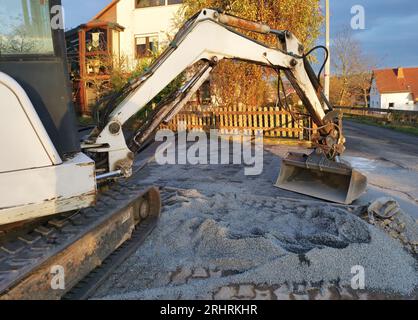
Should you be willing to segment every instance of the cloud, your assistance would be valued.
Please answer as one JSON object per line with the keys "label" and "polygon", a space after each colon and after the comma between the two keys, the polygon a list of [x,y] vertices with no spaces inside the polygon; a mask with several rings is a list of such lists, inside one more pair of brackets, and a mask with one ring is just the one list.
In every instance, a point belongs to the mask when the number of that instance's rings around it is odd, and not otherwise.
{"label": "cloud", "polygon": [[352,6],[357,5],[361,5],[365,7],[366,23],[366,30],[353,31],[354,37],[359,40],[367,54],[369,54],[382,61],[382,67],[386,66],[390,67],[403,66],[418,66],[418,32],[418,1],[412,0],[345,0],[343,1],[332,1],[331,7],[332,15],[331,20],[332,34],[334,35],[343,28],[349,27],[352,16],[351,11]]}

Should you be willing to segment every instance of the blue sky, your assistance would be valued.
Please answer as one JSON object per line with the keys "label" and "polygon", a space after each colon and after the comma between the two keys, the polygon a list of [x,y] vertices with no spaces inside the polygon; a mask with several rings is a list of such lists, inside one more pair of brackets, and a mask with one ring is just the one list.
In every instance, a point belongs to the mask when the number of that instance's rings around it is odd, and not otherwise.
{"label": "blue sky", "polygon": [[[331,26],[333,34],[344,28],[349,27],[352,16],[351,11],[352,6],[357,5],[361,5],[365,8],[366,20],[366,30],[353,31],[353,36],[360,41],[366,54],[373,56],[380,63],[380,67],[418,66],[418,0],[330,0],[331,4]],[[65,7],[66,21],[66,27],[70,28],[86,22],[110,2],[110,0],[62,0]]]}

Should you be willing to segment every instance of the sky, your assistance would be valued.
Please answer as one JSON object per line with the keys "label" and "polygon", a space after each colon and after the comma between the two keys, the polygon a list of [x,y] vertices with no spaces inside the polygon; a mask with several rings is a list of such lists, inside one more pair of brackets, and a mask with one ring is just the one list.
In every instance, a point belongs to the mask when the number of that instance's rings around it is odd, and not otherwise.
{"label": "sky", "polygon": [[[353,35],[361,44],[365,54],[370,56],[378,62],[379,67],[409,67],[413,66],[418,67],[418,0],[330,0],[331,6],[331,35],[333,36],[341,30],[350,27],[352,17],[351,10],[354,5],[360,5],[364,7],[365,11],[365,30],[353,30]],[[62,0],[65,8],[66,24],[66,28],[71,28],[88,21],[111,1],[109,0]],[[324,42],[321,38],[318,43]]]}

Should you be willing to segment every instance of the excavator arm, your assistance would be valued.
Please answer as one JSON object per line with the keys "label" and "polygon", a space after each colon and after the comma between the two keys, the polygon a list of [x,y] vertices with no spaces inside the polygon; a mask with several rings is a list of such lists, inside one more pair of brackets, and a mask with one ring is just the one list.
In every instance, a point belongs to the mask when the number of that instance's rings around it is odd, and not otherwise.
{"label": "excavator arm", "polygon": [[[269,26],[228,15],[213,9],[204,9],[185,23],[169,46],[144,75],[130,82],[124,90],[124,99],[115,106],[110,106],[112,110],[106,117],[104,123],[95,129],[88,139],[82,145],[83,150],[92,154],[97,153],[105,156],[106,167],[103,177],[112,178],[121,176],[128,177],[132,174],[132,167],[134,159],[134,152],[140,144],[162,122],[173,117],[204,81],[218,62],[223,59],[240,60],[283,71],[304,104],[318,128],[316,138],[316,152],[309,156],[301,155],[291,155],[284,161],[286,170],[282,173],[278,186],[294,191],[302,189],[304,194],[312,194],[303,187],[292,188],[294,178],[299,172],[296,168],[309,171],[330,172],[337,175],[352,176],[352,169],[345,164],[339,162],[338,157],[345,149],[345,140],[342,134],[342,122],[337,113],[333,112],[329,103],[320,91],[319,84],[305,55],[303,46],[293,34],[288,31],[273,30]],[[202,61],[207,63],[174,99],[169,103],[169,107],[156,114],[149,125],[141,130],[142,136],[139,140],[135,137],[129,148],[122,127],[134,115],[147,106],[150,101],[179,75],[189,67]],[[241,33],[237,29],[276,35],[278,39],[277,47],[272,48]],[[315,193],[314,196],[344,203],[352,201],[365,187],[361,180],[361,188],[356,188],[355,192],[346,190],[351,195],[349,199],[344,196],[326,197]],[[310,182],[317,179],[313,177],[304,177]],[[311,185],[309,189],[316,189],[318,185]],[[346,182],[342,189],[348,189]],[[288,181],[292,181],[290,188]],[[323,177],[326,183],[327,177]]]}
{"label": "excavator arm", "polygon": [[[205,9],[186,23],[160,58],[153,64],[145,75],[131,84],[132,90],[128,95],[113,111],[108,117],[106,125],[102,128],[100,133],[95,132],[82,147],[91,151],[108,153],[108,168],[110,172],[122,169],[124,175],[129,176],[129,164],[132,160],[131,150],[127,146],[122,127],[130,118],[142,109],[160,92],[181,73],[189,67],[200,61],[206,61],[214,63],[223,59],[233,59],[251,62],[259,65],[286,70],[291,73],[292,79],[298,87],[298,91],[301,95],[316,124],[321,127],[324,125],[325,111],[304,67],[303,48],[299,41],[289,32],[274,31],[267,27],[257,23],[249,22],[244,26],[245,20],[225,15],[215,10]],[[279,36],[283,49],[271,48],[236,31],[233,27],[241,27],[258,32],[274,33]]]}

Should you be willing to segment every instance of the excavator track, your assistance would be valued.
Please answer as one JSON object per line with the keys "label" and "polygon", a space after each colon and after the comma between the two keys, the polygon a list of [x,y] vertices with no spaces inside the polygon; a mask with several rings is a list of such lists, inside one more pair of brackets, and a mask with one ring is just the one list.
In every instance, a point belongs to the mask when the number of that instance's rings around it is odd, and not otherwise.
{"label": "excavator track", "polygon": [[[66,294],[62,299],[65,300],[86,300],[92,297],[101,285],[107,280],[114,270],[115,270],[133,254],[136,252],[145,239],[149,232],[148,222],[140,225],[134,232],[131,238],[115,251],[98,267],[91,272]],[[177,189],[163,188],[161,190],[161,197],[164,213],[164,208],[167,201],[177,194]]]}
{"label": "excavator track", "polygon": [[[133,238],[137,248],[152,231],[155,227],[158,221],[161,209],[161,202],[159,189],[152,187],[147,187],[128,180],[109,187],[107,191],[100,194],[98,202],[95,207],[75,212],[71,212],[53,216],[47,221],[43,220],[24,232],[17,233],[13,237],[13,231],[4,235],[0,238],[0,300],[31,299],[61,299],[89,274],[99,266],[128,240]],[[58,274],[59,267],[64,271],[62,283],[58,282],[58,287],[53,285],[54,279]]]}
{"label": "excavator track", "polygon": [[[150,233],[155,225],[155,219],[154,220],[143,222],[134,232],[131,238],[124,243],[117,249],[98,267],[91,272],[84,278],[69,292],[63,296],[62,300],[85,300],[89,299],[112,273],[120,265],[135,252],[141,245]],[[149,224],[154,224],[153,227]]]}

